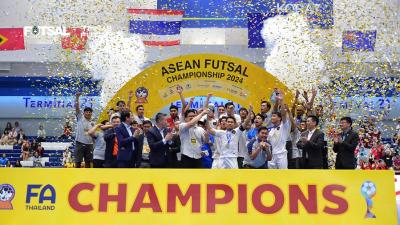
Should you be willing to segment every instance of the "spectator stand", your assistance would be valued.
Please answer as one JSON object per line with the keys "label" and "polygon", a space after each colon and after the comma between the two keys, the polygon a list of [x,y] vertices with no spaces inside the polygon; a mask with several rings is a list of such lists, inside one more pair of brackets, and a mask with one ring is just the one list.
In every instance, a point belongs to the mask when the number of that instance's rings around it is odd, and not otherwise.
{"label": "spectator stand", "polygon": [[[72,139],[63,140],[59,140],[58,137],[47,137],[45,142],[41,142],[41,146],[44,148],[44,152],[38,163],[35,163],[34,157],[30,157],[27,161],[21,161],[22,167],[40,167],[59,168],[64,167],[63,162],[63,154],[65,150],[73,152],[73,148],[74,148]],[[22,160],[21,155],[21,145],[0,145],[0,156],[5,152],[7,158],[8,158],[13,166],[17,160]],[[32,137],[28,137],[28,140],[31,141],[36,138]]]}

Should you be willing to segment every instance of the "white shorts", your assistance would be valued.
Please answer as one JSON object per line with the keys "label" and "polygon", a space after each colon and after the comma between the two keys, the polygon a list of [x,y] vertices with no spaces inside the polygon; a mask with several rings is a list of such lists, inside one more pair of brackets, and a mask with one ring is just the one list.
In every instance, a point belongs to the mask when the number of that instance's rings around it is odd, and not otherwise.
{"label": "white shorts", "polygon": [[271,169],[288,169],[288,163],[287,156],[287,152],[283,152],[285,153],[273,154],[272,157],[271,161],[268,161],[268,168]]}
{"label": "white shorts", "polygon": [[213,163],[212,164],[212,169],[238,169],[237,157],[232,157],[230,158],[222,158],[214,159]]}

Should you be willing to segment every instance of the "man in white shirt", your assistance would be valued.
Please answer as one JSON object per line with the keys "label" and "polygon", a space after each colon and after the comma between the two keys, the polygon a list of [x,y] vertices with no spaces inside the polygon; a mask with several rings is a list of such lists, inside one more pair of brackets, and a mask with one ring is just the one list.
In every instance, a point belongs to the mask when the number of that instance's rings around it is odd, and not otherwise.
{"label": "man in white shirt", "polygon": [[235,127],[239,126],[241,122],[241,118],[240,115],[236,114],[235,113],[234,109],[235,107],[233,103],[234,102],[228,102],[225,104],[225,108],[226,112],[224,114],[220,115],[220,119],[223,116],[229,117],[228,116],[234,117],[236,121],[236,125]]}
{"label": "man in white shirt", "polygon": [[271,169],[288,169],[288,164],[286,144],[289,137],[291,128],[291,124],[287,117],[288,110],[287,105],[283,105],[283,97],[284,96],[280,95],[277,97],[277,101],[280,101],[281,108],[281,112],[275,111],[271,113],[271,122],[273,125],[268,135],[268,140],[271,144],[272,150],[272,160],[268,162],[268,167]]}
{"label": "man in white shirt", "polygon": [[241,133],[242,135],[242,130],[239,128],[234,129],[236,122],[235,118],[231,116],[227,116],[227,130],[216,130],[210,127],[209,126],[208,132],[215,136],[216,150],[214,154],[218,156],[213,162],[212,168],[221,169],[237,169],[238,167],[237,156],[238,158],[238,144]]}
{"label": "man in white shirt", "polygon": [[272,125],[271,120],[271,112],[270,114],[271,107],[271,103],[270,103],[267,101],[262,101],[261,104],[261,110],[260,114],[264,117],[264,126],[269,127]]}
{"label": "man in white shirt", "polygon": [[215,155],[212,168],[221,169],[238,169],[238,161],[237,161],[239,150],[238,152],[239,140],[245,130],[242,124],[239,128],[234,129],[237,123],[234,117],[228,116],[226,120],[227,126],[227,130],[216,130],[209,126],[208,127],[208,132],[215,136],[216,148]]}
{"label": "man in white shirt", "polygon": [[209,109],[204,109],[201,113],[196,115],[196,110],[192,109],[188,109],[184,114],[185,122],[180,124],[179,125],[179,130],[181,145],[181,160],[183,168],[202,168],[201,158],[203,153],[202,154],[201,145],[206,141],[204,135],[206,131],[202,128],[197,126],[198,121],[205,115],[209,112]]}
{"label": "man in white shirt", "polygon": [[142,125],[145,120],[150,120],[144,116],[144,106],[142,105],[138,105],[136,108],[136,115],[132,116],[134,117],[133,119],[140,125]]}
{"label": "man in white shirt", "polygon": [[213,104],[211,102],[208,106],[209,110],[210,110],[208,114],[207,115],[207,121],[209,121],[211,127],[216,128],[218,124],[218,119],[215,118],[215,108]]}

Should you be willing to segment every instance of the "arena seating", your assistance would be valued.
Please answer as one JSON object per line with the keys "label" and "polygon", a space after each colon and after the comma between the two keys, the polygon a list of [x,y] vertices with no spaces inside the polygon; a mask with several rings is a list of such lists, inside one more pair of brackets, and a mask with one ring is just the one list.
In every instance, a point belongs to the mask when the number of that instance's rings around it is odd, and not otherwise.
{"label": "arena seating", "polygon": [[[41,159],[41,163],[43,167],[63,167],[62,163],[63,159],[63,154],[64,150],[68,148],[69,150],[73,151],[73,142],[67,142],[61,141],[63,142],[42,142],[41,144],[44,149],[44,153]],[[0,157],[5,153],[10,162],[14,165],[17,160],[22,160],[21,155],[21,146],[17,145],[0,145]],[[22,163],[23,167],[33,167],[33,160],[29,160]]]}

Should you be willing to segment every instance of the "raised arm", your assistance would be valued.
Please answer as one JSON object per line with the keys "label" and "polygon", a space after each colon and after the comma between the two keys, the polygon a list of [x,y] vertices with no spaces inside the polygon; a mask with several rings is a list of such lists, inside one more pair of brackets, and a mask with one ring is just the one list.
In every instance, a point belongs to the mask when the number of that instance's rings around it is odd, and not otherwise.
{"label": "raised arm", "polygon": [[316,95],[317,95],[317,89],[313,87],[312,90],[312,95],[310,101],[306,103],[306,105],[307,115],[311,115],[312,113],[314,103]]}
{"label": "raised arm", "polygon": [[272,112],[274,112],[278,111],[280,104],[279,99],[278,101],[279,96],[277,96],[279,95],[275,96],[276,101],[275,102],[272,109]]}
{"label": "raised arm", "polygon": [[311,99],[309,105],[310,103],[310,109],[312,109],[314,104],[315,98],[317,94],[317,89],[313,87],[312,90],[312,94]]}
{"label": "raised arm", "polygon": [[190,121],[187,123],[186,123],[185,127],[188,128],[195,125],[203,116],[209,112],[209,111],[208,107],[207,109],[203,110],[201,113],[196,116]]}
{"label": "raised arm", "polygon": [[97,129],[101,127],[103,124],[97,124],[91,128],[88,132],[88,135],[92,136],[90,137],[95,137],[95,133]]}
{"label": "raised arm", "polygon": [[250,129],[251,123],[251,116],[253,111],[253,107],[251,103],[249,106],[248,114],[246,118],[243,123],[243,128],[247,129],[246,130]]}
{"label": "raised arm", "polygon": [[184,115],[184,114],[188,109],[189,111],[190,107],[194,101],[194,97],[193,97],[191,98],[190,99],[189,104],[188,104],[183,108],[181,113],[182,115],[183,117]]}
{"label": "raised arm", "polygon": [[287,105],[288,104],[283,104],[281,111],[282,121],[284,124],[287,120],[287,117],[289,113],[289,109]]}
{"label": "raised arm", "polygon": [[280,105],[281,111],[282,121],[285,123],[287,119],[288,107],[285,103],[284,100],[284,92],[282,90],[278,89],[277,92],[279,93],[276,97],[276,105],[277,103],[279,107]]}
{"label": "raised arm", "polygon": [[215,136],[216,130],[215,132],[215,128],[214,130],[210,125],[208,120],[207,119],[206,127],[206,131],[212,135]]}
{"label": "raised arm", "polygon": [[208,93],[205,103],[203,107],[203,109],[209,108],[208,107],[210,98],[212,97],[212,93]]}
{"label": "raised arm", "polygon": [[291,113],[288,107],[287,111],[288,109],[288,113],[291,125],[291,132],[292,132],[294,131],[296,127],[296,123],[293,115],[295,113]]}
{"label": "raised arm", "polygon": [[75,110],[77,116],[80,112],[80,105],[79,98],[81,95],[80,91],[79,93],[78,91],[75,96],[76,97],[75,100]]}
{"label": "raised arm", "polygon": [[185,109],[186,108],[186,104],[185,99],[183,95],[183,90],[182,86],[178,85],[177,85],[176,89],[178,94],[179,94],[182,105],[182,109]]}
{"label": "raised arm", "polygon": [[298,103],[298,98],[300,94],[301,93],[297,90],[296,89],[296,93],[294,102],[292,106],[291,112],[293,117],[295,117],[296,107]]}
{"label": "raised arm", "polygon": [[130,91],[128,97],[127,105],[127,109],[130,110],[131,108],[131,104],[133,96],[133,91]]}

